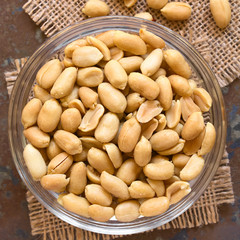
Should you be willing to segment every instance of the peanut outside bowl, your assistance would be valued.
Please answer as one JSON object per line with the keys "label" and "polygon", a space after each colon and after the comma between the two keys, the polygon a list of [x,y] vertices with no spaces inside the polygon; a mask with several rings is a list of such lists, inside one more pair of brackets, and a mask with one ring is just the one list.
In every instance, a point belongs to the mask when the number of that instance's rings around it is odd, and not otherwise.
{"label": "peanut outside bowl", "polygon": [[[10,145],[13,159],[20,176],[27,187],[42,205],[59,218],[68,223],[79,228],[99,233],[108,234],[118,234],[120,235],[137,233],[153,229],[170,221],[177,217],[189,208],[201,195],[207,187],[212,179],[218,167],[223,154],[225,144],[226,130],[225,116],[223,99],[219,85],[213,73],[207,63],[199,53],[195,50],[193,46],[177,34],[169,29],[157,23],[138,18],[122,16],[110,16],[90,19],[82,21],[63,30],[46,41],[29,59],[21,71],[15,84],[10,101],[8,121],[8,128]],[[217,136],[215,145],[211,152],[204,156],[205,160],[205,165],[203,170],[198,178],[191,182],[192,192],[179,202],[171,206],[167,212],[158,216],[152,217],[141,217],[134,221],[129,223],[122,223],[113,219],[108,222],[103,223],[82,217],[66,210],[56,200],[58,194],[44,190],[39,183],[34,181],[26,168],[23,157],[23,149],[26,144],[26,140],[23,135],[23,128],[21,122],[21,112],[32,93],[32,89],[35,79],[36,73],[45,62],[63,53],[64,47],[71,42],[77,39],[85,36],[92,35],[114,29],[121,30],[133,33],[137,33],[142,26],[146,26],[148,30],[164,39],[168,46],[181,52],[191,66],[194,73],[194,79],[199,79],[198,84],[207,90],[210,94],[213,100],[213,105],[209,114],[210,121],[214,124]]]}

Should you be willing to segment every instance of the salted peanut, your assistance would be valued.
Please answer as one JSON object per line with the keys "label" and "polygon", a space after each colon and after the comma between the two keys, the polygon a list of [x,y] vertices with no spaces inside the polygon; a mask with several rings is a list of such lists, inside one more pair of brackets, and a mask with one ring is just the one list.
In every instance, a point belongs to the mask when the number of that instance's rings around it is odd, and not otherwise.
{"label": "salted peanut", "polygon": [[136,181],[132,182],[129,188],[130,197],[133,198],[137,199],[142,198],[150,198],[154,197],[155,193],[154,191],[149,184],[146,183],[141,181]]}
{"label": "salted peanut", "polygon": [[168,77],[168,78],[175,93],[181,96],[185,97],[189,97],[191,96],[193,92],[192,93],[192,88],[191,88],[187,79],[178,75],[172,75]]}
{"label": "salted peanut", "polygon": [[119,203],[115,209],[115,216],[118,221],[123,222],[129,222],[133,221],[138,218],[140,214],[139,211],[140,204],[139,203],[137,200],[126,200],[128,201],[124,201],[120,203]]}
{"label": "salted peanut", "polygon": [[179,139],[179,142],[174,146],[173,147],[163,151],[159,151],[158,154],[166,156],[171,155],[177,154],[178,153],[182,151],[185,143],[185,140],[181,139]]}
{"label": "salted peanut", "polygon": [[139,70],[141,65],[143,61],[143,58],[139,56],[131,56],[129,57],[125,57],[120,59],[119,62],[125,70],[128,73],[126,74],[130,74],[132,72],[137,71]]}
{"label": "salted peanut", "polygon": [[140,136],[141,132],[141,126],[134,116],[133,118],[129,119],[130,120],[125,121],[120,131],[118,138],[118,143],[119,149],[123,152],[132,152],[136,145]]}
{"label": "salted peanut", "polygon": [[156,100],[152,101],[146,100],[148,101],[143,102],[140,106],[137,112],[136,118],[140,123],[144,123],[148,122],[153,119],[153,118],[161,113],[162,109],[161,105],[160,105],[159,101]]}
{"label": "salted peanut", "polygon": [[78,109],[74,108],[69,108],[64,111],[61,116],[61,123],[62,129],[69,132],[74,133],[76,132],[81,122],[81,115]]}
{"label": "salted peanut", "polygon": [[200,108],[196,105],[191,97],[181,97],[180,100],[182,113],[182,117],[185,122],[189,116],[194,112],[201,112]]}
{"label": "salted peanut", "polygon": [[101,83],[98,87],[98,93],[100,100],[105,107],[110,111],[114,113],[123,113],[126,108],[127,104],[126,98],[125,97],[119,90],[115,88],[109,83],[104,82],[106,83]]}
{"label": "salted peanut", "polygon": [[172,160],[173,163],[176,167],[183,168],[187,163],[190,158],[190,157],[184,154],[180,153],[173,155]]}
{"label": "salted peanut", "polygon": [[174,174],[174,165],[169,161],[163,160],[163,161],[156,163],[150,163],[146,165],[143,169],[144,174],[149,178],[155,180],[165,180],[171,178]]}
{"label": "salted peanut", "polygon": [[88,184],[85,189],[85,196],[89,202],[93,204],[97,204],[103,206],[110,206],[112,202],[112,195],[105,190],[101,185],[95,184]]}
{"label": "salted peanut", "polygon": [[175,175],[173,176],[172,177],[168,179],[163,181],[165,185],[165,189],[173,183],[177,181],[181,181],[179,177]]}
{"label": "salted peanut", "polygon": [[100,184],[100,173],[95,170],[92,166],[88,165],[87,168],[87,177],[91,182],[96,184]]}
{"label": "salted peanut", "polygon": [[147,52],[147,48],[145,43],[139,36],[121,31],[115,31],[114,38],[114,44],[120,49],[124,51],[126,51],[136,55],[142,55],[146,53]]}
{"label": "salted peanut", "polygon": [[105,16],[109,14],[110,13],[110,9],[108,5],[104,2],[99,0],[89,0],[87,2],[82,10],[82,12],[88,16],[89,17],[94,17]]}
{"label": "salted peanut", "polygon": [[165,186],[163,181],[161,180],[153,180],[149,178],[146,179],[148,183],[155,192],[158,198],[159,197],[164,196],[165,192]]}
{"label": "salted peanut", "polygon": [[76,195],[72,193],[70,193],[62,197],[62,199],[63,207],[67,210],[77,214],[81,216],[88,218],[90,217],[88,211],[90,205],[88,201],[84,198]]}
{"label": "salted peanut", "polygon": [[130,159],[125,160],[118,170],[116,174],[116,176],[126,183],[128,185],[129,185],[135,180],[136,180],[141,171],[141,167],[138,166],[134,160],[135,159],[130,158]]}
{"label": "salted peanut", "polygon": [[152,15],[148,12],[141,12],[134,15],[134,17],[136,17],[144,19],[151,21],[153,21],[153,19]]}
{"label": "salted peanut", "polygon": [[111,59],[114,60],[119,61],[120,59],[124,57],[124,52],[120,49],[116,47],[112,47],[111,49],[110,47],[110,51]]}
{"label": "salted peanut", "polygon": [[54,139],[57,145],[66,152],[71,155],[77,154],[82,152],[82,145],[81,141],[77,136],[72,133],[62,130],[57,130],[54,134]]}
{"label": "salted peanut", "polygon": [[43,104],[48,100],[52,98],[52,97],[49,92],[38,85],[36,84],[33,88],[33,90],[35,98],[40,99]]}
{"label": "salted peanut", "polygon": [[159,88],[157,83],[150,78],[140,73],[136,72],[132,72],[129,76],[128,83],[131,89],[136,92],[140,94],[144,97],[149,100],[153,100],[156,99],[159,94]]}
{"label": "salted peanut", "polygon": [[67,186],[69,182],[69,178],[66,179],[66,175],[64,174],[49,174],[51,175],[46,175],[42,177],[40,181],[41,185],[44,189],[49,191],[53,191],[57,193],[61,193],[61,192],[65,191],[66,187]]}
{"label": "salted peanut", "polygon": [[113,40],[114,34],[115,34],[115,30],[111,30],[104,32],[97,35],[95,37],[105,43],[105,45],[109,48],[115,47]]}
{"label": "salted peanut", "polygon": [[95,109],[91,110],[93,109],[88,110],[84,116],[78,129],[84,132],[88,132],[96,128],[100,120],[104,113],[104,108],[101,104],[97,104],[95,108]]}
{"label": "salted peanut", "polygon": [[37,82],[42,88],[47,89],[51,88],[55,82],[62,72],[63,69],[61,63],[58,59],[54,59],[49,61],[41,67],[36,76],[36,80]]}
{"label": "salted peanut", "polygon": [[72,55],[72,60],[75,66],[80,67],[89,67],[93,66],[99,62],[103,57],[103,55],[98,49],[98,48],[91,46],[82,46],[84,47],[79,47],[75,49]]}
{"label": "salted peanut", "polygon": [[198,151],[198,155],[204,155],[212,150],[213,147],[215,142],[216,136],[216,131],[213,125],[209,122],[206,125],[205,129],[205,133],[200,150]]}
{"label": "salted peanut", "polygon": [[49,99],[51,100],[47,100],[43,105],[38,115],[37,119],[37,123],[40,129],[45,132],[52,132],[57,126],[60,120],[60,119],[62,112],[62,108],[58,102],[58,101],[54,99]]}
{"label": "salted peanut", "polygon": [[129,198],[130,197],[128,189],[128,186],[119,178],[106,172],[107,171],[103,171],[101,174],[100,178],[101,184],[102,187],[114,196],[125,200]]}
{"label": "salted peanut", "polygon": [[27,139],[34,147],[39,148],[45,148],[49,146],[50,140],[50,136],[46,133],[40,130],[37,126],[32,126],[34,127],[30,127],[24,130],[23,133],[24,135]]}
{"label": "salted peanut", "polygon": [[74,67],[74,65],[71,58],[65,57],[64,57],[63,61],[62,61],[64,65],[66,68],[69,67]]}
{"label": "salted peanut", "polygon": [[122,154],[117,146],[113,143],[108,143],[103,145],[103,149],[107,152],[108,156],[110,159],[113,165],[116,169],[118,168],[122,165],[123,157],[122,159]]}
{"label": "salted peanut", "polygon": [[25,129],[36,124],[39,113],[42,107],[42,103],[39,99],[35,98],[33,98],[26,104],[22,111],[21,120],[22,123]]}
{"label": "salted peanut", "polygon": [[204,159],[196,154],[195,154],[191,156],[191,157],[187,163],[181,171],[180,173],[180,177],[182,180],[189,181],[195,178],[199,175],[203,168],[204,164]]}
{"label": "salted peanut", "polygon": [[88,160],[87,159],[87,154],[89,149],[87,149],[83,147],[82,152],[78,154],[73,155],[73,158],[74,162],[80,162]]}
{"label": "salted peanut", "polygon": [[183,127],[181,134],[182,138],[186,140],[191,140],[197,137],[203,130],[205,126],[204,124],[204,120],[201,112],[193,112],[188,118],[186,122]]}
{"label": "salted peanut", "polygon": [[74,85],[76,81],[77,75],[77,68],[73,67],[69,67],[69,68],[64,69],[62,73],[59,76],[54,83],[52,88],[50,92],[51,96],[57,99],[62,98],[68,95],[72,92]]}
{"label": "salted peanut", "polygon": [[96,38],[91,36],[87,36],[86,39],[89,44],[97,48],[103,55],[103,56],[102,60],[107,61],[109,61],[111,58],[110,51],[108,47],[107,47],[105,43],[100,40]]}
{"label": "salted peanut", "polygon": [[205,134],[205,127],[202,132],[195,138],[191,140],[185,142],[184,146],[183,151],[186,155],[192,155],[198,152],[199,149],[201,148]]}
{"label": "salted peanut", "polygon": [[145,28],[141,28],[139,31],[139,35],[141,39],[143,39],[144,42],[150,45],[155,48],[159,48],[161,49],[165,47],[165,43],[163,39],[156,35],[151,32],[147,31]]}
{"label": "salted peanut", "polygon": [[27,144],[24,149],[23,153],[23,157],[26,165],[31,175],[35,181],[42,179],[40,178],[47,174],[47,167],[45,162],[41,154],[38,149],[37,149],[30,144]]}
{"label": "salted peanut", "polygon": [[145,76],[150,76],[157,72],[158,68],[159,69],[162,62],[163,57],[163,53],[161,49],[157,48],[158,49],[154,49],[146,58],[142,63],[140,67],[142,74],[147,75]]}
{"label": "salted peanut", "polygon": [[172,88],[171,84],[169,80],[166,76],[160,76],[156,79],[156,83],[158,84],[160,90],[157,100],[158,98],[158,100],[165,111],[169,109],[171,107],[173,95]]}
{"label": "salted peanut", "polygon": [[77,99],[73,99],[75,100],[71,100],[68,104],[68,107],[71,108],[75,108],[79,110],[81,114],[85,114],[86,112],[85,108],[82,102],[80,101],[82,100]]}
{"label": "salted peanut", "polygon": [[105,75],[110,83],[116,88],[118,88],[122,90],[126,87],[128,79],[127,73],[126,72],[122,66],[118,61],[114,60],[110,60],[105,66],[104,71]]}
{"label": "salted peanut", "polygon": [[94,168],[100,173],[101,173],[104,171],[109,172],[107,173],[113,174],[114,172],[114,168],[111,161],[108,156],[105,152],[97,148],[91,147],[93,148],[89,149],[87,157],[89,164]]}
{"label": "salted peanut", "polygon": [[100,149],[104,148],[103,147],[103,144],[97,140],[93,137],[87,136],[83,136],[85,137],[81,137],[80,139],[84,148],[89,149],[93,147]]}
{"label": "salted peanut", "polygon": [[230,23],[231,17],[231,11],[230,4],[228,0],[210,0],[210,6],[211,12],[213,16],[214,20],[219,28],[224,29]]}
{"label": "salted peanut", "polygon": [[104,143],[110,142],[116,135],[117,134],[120,122],[118,117],[116,114],[109,112],[108,112],[102,117],[96,129],[95,130],[94,135],[97,140]]}
{"label": "salted peanut", "polygon": [[88,87],[80,87],[79,90],[79,94],[80,98],[82,101],[82,102],[86,108],[95,109],[95,108],[97,104],[98,98],[98,94],[90,88]]}
{"label": "salted peanut", "polygon": [[164,161],[169,161],[169,158],[165,156],[158,155],[154,155],[156,156],[153,156],[150,163],[158,163]]}
{"label": "salted peanut", "polygon": [[124,0],[124,5],[129,8],[133,6],[137,1],[138,0]]}
{"label": "salted peanut", "polygon": [[173,100],[171,106],[165,113],[167,122],[167,126],[170,128],[172,128],[176,127],[179,122],[180,122],[181,114],[181,104],[179,100],[175,101],[176,100]]}
{"label": "salted peanut", "polygon": [[168,0],[147,0],[147,5],[151,8],[156,9],[160,9],[164,7],[168,2]]}
{"label": "salted peanut", "polygon": [[169,67],[177,74],[187,79],[190,78],[191,74],[192,74],[191,69],[189,65],[183,56],[180,52],[174,49],[168,49],[163,52],[164,58]]}
{"label": "salted peanut", "polygon": [[84,39],[80,39],[76,40],[67,45],[64,50],[64,53],[67,58],[72,58],[72,54],[74,50],[78,47],[87,46],[88,44],[86,40]]}
{"label": "salted peanut", "polygon": [[208,92],[205,89],[201,88],[195,88],[193,92],[194,98],[194,102],[198,105],[202,112],[208,112],[212,105],[212,99]]}
{"label": "salted peanut", "polygon": [[169,2],[171,3],[167,3],[161,10],[162,15],[169,20],[179,21],[183,20],[187,20],[191,15],[191,7],[189,4],[181,2]]}
{"label": "salted peanut", "polygon": [[47,155],[50,160],[54,158],[56,156],[63,151],[56,143],[53,138],[50,141],[49,145],[46,149],[46,151]]}
{"label": "salted peanut", "polygon": [[154,73],[151,77],[152,79],[156,81],[160,76],[166,76],[166,74],[167,74],[165,69],[161,68],[159,68],[156,73]]}
{"label": "salted peanut", "polygon": [[166,190],[166,196],[169,200],[170,201],[170,205],[178,202],[189,193],[191,192],[191,190],[190,186],[188,182],[180,181],[176,181],[170,185]]}
{"label": "salted peanut", "polygon": [[149,199],[147,200],[142,203],[139,210],[141,215],[148,217],[159,215],[167,211],[169,207],[169,201],[167,197],[157,197],[159,198],[155,198]]}
{"label": "salted peanut", "polygon": [[59,154],[52,159],[51,160],[48,165],[48,174],[62,174],[66,173],[72,164],[73,162],[73,157],[65,152],[63,152]]}
{"label": "salted peanut", "polygon": [[77,83],[79,86],[92,87],[96,87],[101,83],[103,82],[104,77],[102,69],[101,69],[97,67],[85,67],[87,68],[82,68],[78,70],[77,79]]}
{"label": "salted peanut", "polygon": [[149,142],[143,135],[138,143],[137,143],[135,148],[134,149],[134,159],[137,164],[141,167],[145,166],[146,165],[150,162],[152,153],[152,147],[150,142]]}
{"label": "salted peanut", "polygon": [[162,130],[156,133],[150,138],[150,142],[152,146],[153,150],[158,151],[163,151],[168,149],[174,146],[178,143],[179,139],[179,136],[175,131],[168,129],[164,130]]}
{"label": "salted peanut", "polygon": [[111,219],[114,215],[114,209],[111,207],[107,207],[101,206],[97,204],[92,204],[94,205],[90,205],[88,209],[88,212],[91,218],[97,221],[102,222],[106,222]]}
{"label": "salted peanut", "polygon": [[130,93],[127,97],[127,106],[125,112],[128,113],[130,112],[131,113],[137,110],[140,106],[145,100],[145,98],[141,97],[139,93],[137,93],[133,92],[135,93]]}
{"label": "salted peanut", "polygon": [[66,107],[67,108],[69,104],[72,100],[77,100],[79,97],[78,93],[79,87],[75,85],[72,90],[70,94],[62,98],[60,98],[61,103],[62,107]]}
{"label": "salted peanut", "polygon": [[158,120],[154,118],[153,119],[146,123],[142,124],[141,123],[141,128],[142,130],[141,135],[145,137],[146,139],[150,139],[154,131],[157,129],[158,125]]}
{"label": "salted peanut", "polygon": [[160,115],[156,116],[156,118],[158,125],[157,123],[157,127],[156,130],[155,128],[156,132],[166,129],[165,128],[167,124],[166,116],[163,114],[158,114]]}

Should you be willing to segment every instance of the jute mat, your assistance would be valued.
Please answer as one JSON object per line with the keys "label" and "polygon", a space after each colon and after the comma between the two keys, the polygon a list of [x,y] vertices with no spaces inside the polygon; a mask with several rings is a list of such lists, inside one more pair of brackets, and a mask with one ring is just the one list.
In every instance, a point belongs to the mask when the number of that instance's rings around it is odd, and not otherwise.
{"label": "jute mat", "polygon": [[[240,0],[229,0],[232,12],[231,23],[225,30],[222,30],[216,26],[210,11],[209,0],[180,0],[190,4],[192,8],[192,15],[189,20],[181,22],[173,21],[169,21],[162,16],[159,10],[155,10],[147,7],[146,0],[138,0],[134,6],[128,9],[124,4],[122,0],[105,0],[111,10],[110,15],[124,15],[133,16],[137,13],[144,11],[150,12],[153,16],[155,21],[177,32],[196,46],[198,46],[201,51],[216,75],[219,82],[220,86],[224,86],[231,82],[235,79],[240,76],[240,13],[239,15],[240,4]],[[87,0],[66,0],[62,1],[50,0],[28,0],[26,4],[22,7],[25,11],[47,36],[51,36],[63,28],[81,20],[87,17],[81,11],[84,5]]]}
{"label": "jute mat", "polygon": [[[225,149],[225,151],[216,174],[208,187],[196,203],[184,213],[172,221],[158,228],[160,230],[172,228],[176,229],[189,228],[216,223],[219,221],[218,208],[220,204],[227,203],[234,203],[234,195],[232,186],[228,155]],[[34,236],[38,235],[44,240],[48,239],[55,240],[59,239],[64,240],[108,240],[120,237],[119,235],[108,235],[98,234],[76,228],[59,219],[40,204],[32,194],[28,191],[26,195],[28,203],[30,222],[32,230],[32,235]],[[8,93],[10,95],[14,84],[20,71],[27,59],[26,57],[21,59],[16,59],[14,63],[14,70],[5,73],[5,77],[7,84]]]}

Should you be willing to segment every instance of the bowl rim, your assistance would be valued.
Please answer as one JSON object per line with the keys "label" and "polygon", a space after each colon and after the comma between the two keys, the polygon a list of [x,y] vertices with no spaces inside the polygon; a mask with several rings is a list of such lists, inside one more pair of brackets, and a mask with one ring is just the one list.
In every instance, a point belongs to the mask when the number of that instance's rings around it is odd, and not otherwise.
{"label": "bowl rim", "polygon": [[[158,23],[134,17],[126,16],[106,16],[104,17],[99,17],[83,20],[77,23],[75,23],[63,29],[49,38],[35,51],[22,68],[14,85],[10,100],[8,116],[8,131],[11,153],[18,172],[23,182],[41,204],[52,213],[59,218],[68,223],[72,224],[72,225],[86,230],[104,234],[121,234],[121,235],[137,233],[153,229],[170,221],[176,218],[192,206],[194,203],[202,194],[205,191],[216,172],[221,160],[225,146],[226,136],[226,117],[223,98],[220,87],[214,74],[206,61],[201,55],[188,41],[172,30]],[[158,216],[154,217],[151,217],[151,224],[147,226],[143,225],[139,226],[138,221],[129,223],[130,227],[128,230],[122,223],[115,225],[112,223],[106,227],[106,223],[97,222],[93,220],[88,220],[94,225],[90,227],[81,223],[76,220],[78,215],[67,211],[69,216],[65,216],[66,210],[61,206],[56,210],[54,205],[49,205],[35,192],[35,188],[27,182],[23,173],[14,148],[13,143],[12,120],[14,106],[14,97],[21,83],[21,79],[25,75],[29,65],[33,62],[36,56],[47,46],[53,42],[65,33],[73,29],[89,24],[99,22],[105,22],[110,20],[113,21],[125,21],[134,22],[139,24],[148,26],[150,25],[164,30],[168,34],[176,36],[179,40],[190,48],[199,58],[202,62],[204,67],[211,75],[212,83],[217,93],[220,103],[219,103],[222,107],[221,111],[222,123],[222,129],[221,133],[223,140],[216,159],[219,163],[214,165],[214,168],[209,177],[204,183],[200,191],[195,193],[194,194],[195,201],[189,201],[186,208],[182,208],[180,207],[186,203],[186,199],[176,206],[182,210],[174,213],[174,217],[169,220],[165,219],[165,221],[159,221]],[[76,221],[70,223],[74,218]],[[174,210],[176,207],[173,207],[173,212]]]}

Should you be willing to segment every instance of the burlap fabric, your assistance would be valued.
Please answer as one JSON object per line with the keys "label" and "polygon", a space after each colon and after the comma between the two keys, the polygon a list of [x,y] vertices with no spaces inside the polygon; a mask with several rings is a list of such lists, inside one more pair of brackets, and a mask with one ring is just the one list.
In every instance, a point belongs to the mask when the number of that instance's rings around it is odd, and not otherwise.
{"label": "burlap fabric", "polygon": [[[196,46],[197,45],[213,70],[219,82],[220,86],[224,86],[231,82],[235,79],[240,76],[240,13],[239,15],[240,4],[240,0],[229,0],[230,4],[231,4],[232,16],[230,24],[224,31],[217,27],[212,17],[209,6],[209,0],[180,0],[183,2],[188,2],[192,8],[192,17],[187,21],[179,22],[169,21],[162,16],[158,10],[154,10],[148,7],[145,0],[138,0],[134,6],[128,9],[123,3],[123,0],[104,0],[110,7],[111,11],[110,15],[125,15],[132,16],[142,11],[149,11],[153,16],[155,21],[177,32],[183,36]],[[50,0],[29,0],[23,7],[36,24],[40,25],[41,30],[48,36],[51,36],[68,25],[79,21],[87,17],[81,11],[86,1],[87,0],[66,0],[62,1]]]}
{"label": "burlap fabric", "polygon": [[[197,202],[189,209],[181,215],[172,221],[158,228],[159,230],[173,228],[190,228],[219,222],[218,205],[225,203],[234,203],[234,197],[231,179],[231,175],[228,156],[227,152],[225,151],[219,167],[216,174],[207,189]],[[30,221],[32,230],[32,235],[36,235],[41,236],[41,239],[49,239],[54,240],[58,239],[63,240],[68,240],[72,239],[79,240],[96,240],[100,239],[107,240],[113,239],[120,236],[112,235],[103,235],[90,232],[76,228],[66,223],[55,216],[42,206],[30,192],[27,192],[27,197]],[[15,68],[13,71],[5,73],[6,82],[9,95],[11,94],[12,88],[22,67],[27,60],[27,58],[23,58],[15,60]]]}

